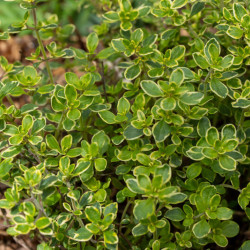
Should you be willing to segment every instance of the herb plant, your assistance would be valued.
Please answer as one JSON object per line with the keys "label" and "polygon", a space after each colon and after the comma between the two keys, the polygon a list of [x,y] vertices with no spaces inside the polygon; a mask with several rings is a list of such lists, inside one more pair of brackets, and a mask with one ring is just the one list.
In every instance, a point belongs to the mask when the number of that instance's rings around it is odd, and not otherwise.
{"label": "herb plant", "polygon": [[[1,40],[7,40],[12,35],[20,35],[27,30],[36,40],[36,49],[22,62],[9,62],[4,56],[0,57],[1,74],[0,91],[0,181],[6,188],[0,203],[0,208],[8,210],[8,233],[14,237],[26,234],[31,238],[38,236],[40,243],[37,249],[187,249],[205,249],[216,246],[227,247],[229,239],[239,234],[239,225],[234,221],[236,212],[242,212],[244,224],[250,217],[249,151],[250,129],[250,85],[249,76],[250,54],[250,13],[248,1],[237,1],[151,0],[145,1],[133,0],[102,0],[94,2],[97,16],[102,17],[99,24],[92,27],[81,49],[75,42],[75,26],[71,24],[62,25],[54,13],[37,19],[37,9],[50,3],[45,0],[13,0],[12,4],[26,10],[23,19],[11,26],[0,34]],[[65,69],[64,80],[59,83],[55,71],[58,66]],[[22,97],[27,102],[19,108],[14,104]],[[249,249],[247,240],[240,249]]]}

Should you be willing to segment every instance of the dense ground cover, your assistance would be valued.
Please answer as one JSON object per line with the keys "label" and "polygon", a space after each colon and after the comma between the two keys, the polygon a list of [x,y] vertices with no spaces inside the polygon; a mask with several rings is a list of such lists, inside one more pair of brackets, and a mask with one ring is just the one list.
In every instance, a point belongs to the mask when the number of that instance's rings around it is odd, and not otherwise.
{"label": "dense ground cover", "polygon": [[250,25],[249,4],[245,1],[199,1],[177,0],[120,1],[101,0],[97,2],[79,1],[14,0],[0,3],[0,13],[5,13],[0,35],[0,48],[7,48],[0,58],[0,167],[2,226],[16,243],[30,249],[182,249],[249,249],[250,187],[249,181],[250,97],[249,67],[250,61]]}

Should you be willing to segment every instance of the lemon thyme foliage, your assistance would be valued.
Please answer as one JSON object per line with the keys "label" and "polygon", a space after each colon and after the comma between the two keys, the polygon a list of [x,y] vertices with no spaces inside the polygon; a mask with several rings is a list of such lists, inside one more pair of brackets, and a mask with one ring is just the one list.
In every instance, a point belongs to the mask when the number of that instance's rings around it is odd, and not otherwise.
{"label": "lemon thyme foliage", "polygon": [[[73,24],[62,24],[54,13],[38,19],[37,10],[41,7],[49,7],[49,0],[13,0],[13,5],[18,5],[25,10],[23,19],[10,25],[9,29],[0,34],[1,40],[8,40],[13,34],[18,35],[26,31],[36,39],[37,48],[21,62],[9,62],[4,56],[0,57],[1,72],[0,93],[0,181],[5,187],[4,197],[0,201],[0,207],[9,211],[7,232],[13,236],[28,234],[30,238],[41,234],[39,249],[201,249],[215,245],[226,248],[230,239],[239,235],[239,225],[234,221],[237,214],[243,214],[242,221],[238,218],[237,223],[246,223],[250,216],[249,152],[250,126],[250,86],[249,75],[250,53],[250,13],[248,1],[226,1],[158,0],[139,1],[121,0],[117,1],[103,0],[93,3],[100,23],[90,28],[91,32],[80,46],[75,46],[76,29]],[[54,70],[57,66],[65,69],[64,79],[60,81]],[[19,110],[15,103],[22,98],[27,101]],[[247,240],[240,249],[249,249]],[[89,6],[90,2],[82,1],[82,6]]]}

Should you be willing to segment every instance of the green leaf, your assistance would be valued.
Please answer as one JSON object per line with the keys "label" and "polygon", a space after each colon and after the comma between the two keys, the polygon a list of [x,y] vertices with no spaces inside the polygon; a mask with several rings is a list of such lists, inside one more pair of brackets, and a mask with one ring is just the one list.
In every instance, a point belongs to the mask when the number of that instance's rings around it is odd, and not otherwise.
{"label": "green leaf", "polygon": [[200,163],[194,163],[190,165],[189,165],[186,172],[187,176],[189,179],[193,179],[200,175],[201,171],[202,171],[202,167]]}
{"label": "green leaf", "polygon": [[0,99],[1,101],[3,97],[10,93],[11,93],[11,92],[18,84],[18,82],[16,81],[14,82],[13,80],[12,82],[8,82],[10,83],[4,85],[4,86],[0,88]]}
{"label": "green leaf", "polygon": [[36,145],[43,141],[43,137],[41,136],[30,136],[28,140],[32,145]]}
{"label": "green leaf", "polygon": [[235,39],[239,39],[241,38],[243,34],[243,30],[241,29],[236,26],[230,26],[226,33],[231,37]]}
{"label": "green leaf", "polygon": [[51,100],[51,105],[53,110],[57,112],[61,112],[61,111],[65,110],[65,105],[63,105],[54,95]]}
{"label": "green leaf", "polygon": [[161,77],[164,73],[164,69],[162,68],[154,68],[148,71],[148,76],[151,78],[156,78]]}
{"label": "green leaf", "polygon": [[15,202],[11,202],[6,199],[1,199],[0,202],[0,208],[6,209],[10,209],[15,206]]}
{"label": "green leaf", "polygon": [[199,1],[197,2],[192,5],[190,17],[191,17],[197,14],[203,10],[205,6],[205,3],[203,2],[199,2]]}
{"label": "green leaf", "polygon": [[134,193],[144,194],[144,190],[142,190],[139,186],[138,181],[135,179],[130,178],[132,179],[128,179],[127,178],[126,183],[130,191]]}
{"label": "green leaf", "polygon": [[106,206],[105,207],[103,213],[104,217],[105,216],[109,214],[113,214],[116,215],[118,210],[118,205],[115,201],[114,203],[111,203]]}
{"label": "green leaf", "polygon": [[172,175],[172,171],[170,166],[167,164],[163,164],[165,165],[159,166],[155,169],[155,177],[157,176],[161,176],[162,178],[162,182],[164,183],[168,183],[166,182],[170,181]]}
{"label": "green leaf", "polygon": [[23,140],[23,135],[19,134],[21,135],[15,135],[9,138],[9,143],[12,145],[19,145]]}
{"label": "green leaf", "polygon": [[119,21],[120,17],[119,19],[119,14],[117,12],[113,11],[109,11],[107,12],[102,16],[110,22],[115,22]]}
{"label": "green leaf", "polygon": [[124,75],[127,80],[132,80],[139,76],[141,72],[141,69],[139,64],[134,64],[136,65],[133,65],[127,68],[124,74]]}
{"label": "green leaf", "polygon": [[173,221],[181,221],[186,218],[184,211],[183,213],[182,209],[177,207],[178,208],[173,208],[167,211],[165,215],[165,217]]}
{"label": "green leaf", "polygon": [[170,83],[174,82],[175,83],[178,85],[181,85],[183,83],[184,79],[184,73],[182,69],[180,68],[175,69],[172,73],[171,73],[169,81],[170,81]]}
{"label": "green leaf", "polygon": [[137,29],[133,32],[131,36],[131,40],[134,41],[134,42],[137,46],[143,39],[143,33],[142,29],[139,28]]}
{"label": "green leaf", "polygon": [[98,113],[100,117],[104,122],[108,124],[112,124],[116,123],[116,117],[112,112],[108,111],[100,111],[102,112],[98,112]]}
{"label": "green leaf", "polygon": [[10,158],[14,157],[20,153],[22,149],[22,147],[18,146],[14,146],[10,147],[5,150],[1,153],[1,156],[4,158]]}
{"label": "green leaf", "polygon": [[61,141],[61,148],[63,152],[65,152],[69,150],[71,148],[72,144],[72,139],[73,141],[72,135],[66,135],[66,137],[65,135]]}
{"label": "green leaf", "polygon": [[250,100],[242,98],[237,99],[234,103],[233,101],[232,105],[235,109],[236,108],[246,108],[250,107]]}
{"label": "green leaf", "polygon": [[79,119],[81,116],[81,112],[77,109],[71,109],[67,112],[67,116],[69,119],[74,121]]}
{"label": "green leaf", "polygon": [[105,153],[108,149],[110,140],[108,136],[106,135],[104,131],[100,130],[102,131],[99,131],[93,136],[91,141],[93,142],[91,143],[97,143],[99,150],[99,151],[101,154]]}
{"label": "green leaf", "polygon": [[38,219],[35,224],[37,225],[35,226],[39,229],[43,229],[49,226],[51,223],[50,219],[46,217],[42,217]]}
{"label": "green leaf", "polygon": [[[207,60],[210,64],[214,62],[213,61],[214,58],[212,58],[210,53],[212,53],[209,51],[210,49],[211,44],[212,44],[217,47],[217,51],[218,52],[214,52],[218,55],[216,56],[220,55],[221,49],[220,45],[217,39],[213,38],[211,38],[206,44],[204,48],[204,50],[205,56]],[[215,49],[213,50],[215,51]]]}
{"label": "green leaf", "polygon": [[70,105],[74,104],[75,101],[77,97],[77,92],[74,86],[73,86],[69,84],[67,84],[65,88],[65,96],[68,103],[68,105]]}
{"label": "green leaf", "polygon": [[240,250],[248,250],[250,247],[250,240],[246,240],[241,246],[239,249]]}
{"label": "green leaf", "polygon": [[213,237],[213,239],[218,246],[222,247],[226,247],[228,245],[228,241],[226,237],[224,235],[220,234],[221,235],[217,234],[214,234]]}
{"label": "green leaf", "polygon": [[192,230],[195,236],[195,237],[199,238],[203,238],[203,237],[207,236],[211,229],[209,225],[205,219],[202,219],[193,226]]}
{"label": "green leaf", "polygon": [[236,165],[237,165],[235,160],[231,157],[227,155],[221,155],[219,158],[219,164],[221,168],[228,171],[232,171],[236,170]]}
{"label": "green leaf", "polygon": [[222,229],[222,234],[229,238],[234,237],[239,233],[239,228],[240,230],[239,226],[236,222],[232,221],[225,221],[220,224],[221,231]]}
{"label": "green leaf", "polygon": [[0,176],[1,178],[5,176],[10,171],[13,166],[12,162],[11,164],[12,160],[13,159],[7,159],[3,160],[0,164]]}
{"label": "green leaf", "polygon": [[95,51],[97,47],[99,42],[98,35],[94,32],[92,33],[90,33],[87,38],[86,43],[87,48],[89,52],[90,53],[94,53],[94,51]]}
{"label": "green leaf", "polygon": [[200,103],[204,96],[203,93],[199,92],[188,92],[186,93],[181,96],[180,96],[179,100],[183,103],[189,105],[195,105],[199,103]]}
{"label": "green leaf", "polygon": [[35,120],[32,127],[31,134],[36,134],[44,129],[44,128],[46,124],[46,119],[44,118],[39,118]]}
{"label": "green leaf", "polygon": [[169,29],[165,31],[161,34],[161,39],[166,40],[170,40],[174,38],[177,32],[175,29]]}
{"label": "green leaf", "polygon": [[170,59],[176,61],[180,60],[185,54],[185,51],[186,49],[184,45],[179,45],[175,46],[171,51],[171,54]]}
{"label": "green leaf", "polygon": [[125,10],[123,11],[128,12],[130,11],[132,7],[131,8],[131,4],[129,0],[120,0],[119,3],[121,10]]}
{"label": "green leaf", "polygon": [[210,66],[206,58],[202,55],[196,52],[197,53],[193,53],[192,55],[195,62],[200,68],[205,69],[206,69]]}
{"label": "green leaf", "polygon": [[154,200],[152,199],[149,199],[145,200],[137,200],[135,201],[135,205],[133,211],[135,218],[140,221],[141,220],[149,218],[150,216],[154,214],[155,210]]}
{"label": "green leaf", "polygon": [[69,84],[74,86],[79,84],[79,82],[80,82],[78,77],[75,73],[71,72],[66,72],[65,77],[66,82]]}
{"label": "green leaf", "polygon": [[31,128],[32,128],[33,124],[33,119],[31,115],[27,115],[23,118],[22,123],[22,130],[26,135]]}
{"label": "green leaf", "polygon": [[216,215],[219,220],[228,220],[232,218],[233,212],[232,210],[226,207],[219,207],[216,212]]}
{"label": "green leaf", "polygon": [[84,227],[81,228],[75,232],[75,235],[74,233],[72,238],[76,241],[84,242],[88,241],[92,238],[93,234]]}
{"label": "green leaf", "polygon": [[219,135],[218,131],[215,127],[211,127],[207,130],[206,135],[206,140],[209,145],[214,146],[217,140],[219,140]]}
{"label": "green leaf", "polygon": [[186,0],[174,0],[172,4],[172,8],[174,9],[178,9],[184,6],[185,6],[188,1]]}
{"label": "green leaf", "polygon": [[117,39],[113,39],[111,42],[112,46],[113,47],[115,51],[120,52],[125,52],[126,50],[126,48],[123,42],[123,39],[121,38]]}
{"label": "green leaf", "polygon": [[152,97],[159,97],[163,96],[163,93],[159,86],[154,82],[150,80],[143,80],[143,82],[142,80],[140,84],[141,86],[141,87],[146,94]]}
{"label": "green leaf", "polygon": [[156,142],[160,142],[164,141],[170,134],[171,132],[171,128],[164,120],[160,120],[162,121],[156,123],[153,127],[152,132]]}
{"label": "green leaf", "polygon": [[139,187],[143,190],[150,190],[152,185],[151,182],[150,178],[146,175],[143,174],[138,176],[138,181]]}
{"label": "green leaf", "polygon": [[140,138],[143,134],[143,130],[141,129],[137,129],[132,126],[133,125],[130,125],[126,127],[123,134],[126,139],[129,140],[134,140]]}
{"label": "green leaf", "polygon": [[97,56],[97,58],[102,59],[100,60],[105,59],[106,59],[110,56],[114,54],[116,51],[112,48],[114,47],[108,47],[110,48],[106,48],[99,52]]}
{"label": "green leaf", "polygon": [[96,159],[95,160],[95,169],[98,171],[104,171],[106,169],[107,165],[107,160],[103,158],[98,158]]}
{"label": "green leaf", "polygon": [[228,90],[226,86],[220,81],[216,78],[212,78],[209,87],[210,85],[210,89],[218,96],[222,98],[225,98],[228,94]]}
{"label": "green leaf", "polygon": [[136,237],[144,235],[148,232],[148,228],[147,226],[140,223],[136,225],[132,230],[133,237],[134,236]]}
{"label": "green leaf", "polygon": [[233,6],[233,14],[236,19],[240,22],[243,16],[246,15],[247,15],[247,11],[246,10],[242,5],[238,3],[234,3]]}
{"label": "green leaf", "polygon": [[103,232],[104,240],[105,244],[117,244],[118,242],[118,238],[117,234],[113,231],[108,230]]}
{"label": "green leaf", "polygon": [[117,107],[117,110],[119,114],[125,115],[129,112],[130,108],[130,102],[124,97],[123,97],[119,99]]}
{"label": "green leaf", "polygon": [[206,117],[202,117],[202,119],[200,119],[198,123],[197,130],[198,134],[202,137],[205,137],[206,135],[207,130],[211,127],[211,125],[210,120]]}
{"label": "green leaf", "polygon": [[49,133],[46,137],[46,142],[49,148],[54,150],[60,153],[61,151],[61,149],[58,142],[54,136],[50,134]]}
{"label": "green leaf", "polygon": [[228,55],[224,57],[221,62],[221,66],[226,69],[227,68],[228,68],[233,64],[234,60],[234,56],[230,55]]}
{"label": "green leaf", "polygon": [[176,106],[176,102],[174,98],[172,97],[166,97],[168,98],[164,98],[161,102],[161,104],[160,104],[162,109],[166,111],[174,110]]}
{"label": "green leaf", "polygon": [[92,206],[87,206],[84,211],[85,211],[85,214],[88,220],[92,222],[99,222],[101,218],[101,216],[100,212],[96,207]]}
{"label": "green leaf", "polygon": [[168,196],[164,197],[164,200],[168,203],[172,204],[176,204],[184,202],[187,198],[187,195],[183,193],[179,192],[175,192],[177,193],[174,193]]}
{"label": "green leaf", "polygon": [[202,154],[207,158],[211,159],[215,159],[218,155],[217,151],[215,149],[208,147],[204,147],[202,150]]}

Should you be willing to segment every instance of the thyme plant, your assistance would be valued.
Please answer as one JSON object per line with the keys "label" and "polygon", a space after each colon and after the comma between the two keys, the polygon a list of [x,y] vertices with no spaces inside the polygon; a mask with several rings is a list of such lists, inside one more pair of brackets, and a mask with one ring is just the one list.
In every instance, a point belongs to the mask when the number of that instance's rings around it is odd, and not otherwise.
{"label": "thyme plant", "polygon": [[[239,234],[239,226],[234,220],[234,213],[241,210],[245,224],[250,217],[249,151],[250,129],[250,86],[249,75],[250,53],[250,18],[248,1],[212,0],[203,1],[185,0],[120,0],[116,1],[102,0],[93,3],[100,23],[90,28],[90,33],[79,48],[75,39],[76,33],[74,24],[61,25],[60,20],[53,12],[38,19],[36,10],[51,3],[45,0],[13,0],[11,4],[20,6],[25,12],[23,19],[13,24],[0,34],[3,41],[27,31],[36,39],[34,51],[21,62],[9,62],[4,56],[0,57],[1,74],[0,91],[0,181],[5,187],[4,197],[0,200],[0,208],[8,210],[8,233],[14,237],[27,234],[32,238],[38,235],[41,240],[37,249],[167,249],[206,249],[213,246],[226,247],[229,239]],[[64,69],[64,80],[59,82],[55,71],[58,66]],[[22,98],[27,101],[19,109],[15,103]],[[249,249],[249,241],[245,241],[240,249]]]}

